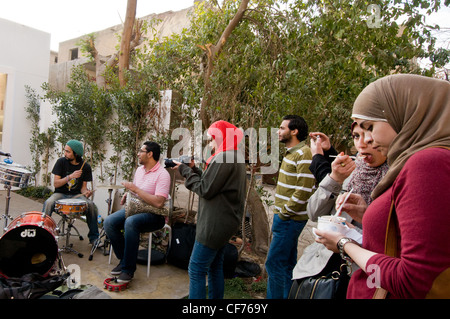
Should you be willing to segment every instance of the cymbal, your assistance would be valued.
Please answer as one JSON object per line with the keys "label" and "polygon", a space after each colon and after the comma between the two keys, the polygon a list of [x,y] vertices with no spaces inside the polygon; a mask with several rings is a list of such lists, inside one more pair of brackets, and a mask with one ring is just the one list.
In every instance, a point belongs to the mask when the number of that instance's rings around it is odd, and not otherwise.
{"label": "cymbal", "polygon": [[125,187],[121,185],[120,185],[97,185],[98,188],[116,189],[120,189]]}

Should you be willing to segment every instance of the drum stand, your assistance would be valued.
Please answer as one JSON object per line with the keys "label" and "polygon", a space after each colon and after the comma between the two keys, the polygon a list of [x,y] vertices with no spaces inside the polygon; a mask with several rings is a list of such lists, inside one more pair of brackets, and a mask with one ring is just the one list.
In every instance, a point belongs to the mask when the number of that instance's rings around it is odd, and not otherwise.
{"label": "drum stand", "polygon": [[[103,226],[102,226],[99,237],[98,238],[93,245],[88,259],[89,259],[90,262],[93,258],[93,255],[97,248],[100,247],[101,242],[102,238],[104,238],[103,251],[104,256],[110,255],[109,254],[109,249],[111,249],[111,247],[108,248],[110,241],[106,235],[106,233]],[[105,201],[108,205],[108,210],[107,215],[109,216],[111,211],[112,205],[112,196],[113,188],[108,188],[109,198]]]}
{"label": "drum stand", "polygon": [[[60,235],[66,237],[66,241],[65,246],[62,247],[58,250],[61,252],[72,252],[76,253],[81,259],[84,255],[73,249],[73,244],[69,243],[70,238],[72,229],[74,229],[79,237],[80,240],[83,240],[83,238],[80,234],[76,227],[73,224],[76,218],[72,218],[68,217],[64,214],[60,214],[61,218],[61,219],[58,224],[58,228],[63,231]],[[66,222],[67,223],[67,227],[65,227]]]}
{"label": "drum stand", "polygon": [[8,220],[12,220],[13,219],[9,214],[9,205],[11,197],[10,194],[11,189],[11,185],[7,184],[6,183],[4,187],[7,189],[6,202],[5,213],[3,214],[1,218],[5,219],[5,225],[4,223],[3,234],[6,230],[8,225]]}

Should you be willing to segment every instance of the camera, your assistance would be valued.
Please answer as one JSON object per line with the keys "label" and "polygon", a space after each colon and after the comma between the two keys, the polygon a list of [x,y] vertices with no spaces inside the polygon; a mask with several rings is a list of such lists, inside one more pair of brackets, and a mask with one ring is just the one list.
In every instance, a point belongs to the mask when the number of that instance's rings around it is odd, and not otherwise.
{"label": "camera", "polygon": [[183,155],[178,158],[166,158],[164,161],[166,169],[167,168],[171,168],[176,166],[176,164],[172,161],[174,160],[181,163],[188,164],[189,164],[194,157],[192,156],[187,156]]}

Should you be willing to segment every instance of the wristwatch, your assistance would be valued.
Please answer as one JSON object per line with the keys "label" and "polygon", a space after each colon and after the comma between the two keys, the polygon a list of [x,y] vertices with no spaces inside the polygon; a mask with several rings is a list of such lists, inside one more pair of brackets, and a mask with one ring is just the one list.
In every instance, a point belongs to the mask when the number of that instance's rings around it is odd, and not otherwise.
{"label": "wristwatch", "polygon": [[347,237],[342,237],[337,243],[337,247],[340,253],[341,258],[345,260],[346,261],[353,262],[353,260],[345,253],[344,248],[345,245],[350,242],[350,243],[354,243],[358,245],[359,245],[356,241],[352,239]]}

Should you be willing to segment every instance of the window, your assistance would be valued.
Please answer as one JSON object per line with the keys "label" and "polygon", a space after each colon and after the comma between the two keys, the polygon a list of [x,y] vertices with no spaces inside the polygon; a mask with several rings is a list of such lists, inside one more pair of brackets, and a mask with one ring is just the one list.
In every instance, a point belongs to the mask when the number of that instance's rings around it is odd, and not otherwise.
{"label": "window", "polygon": [[78,59],[78,48],[73,48],[75,49],[71,49],[70,52],[70,59],[73,60]]}

